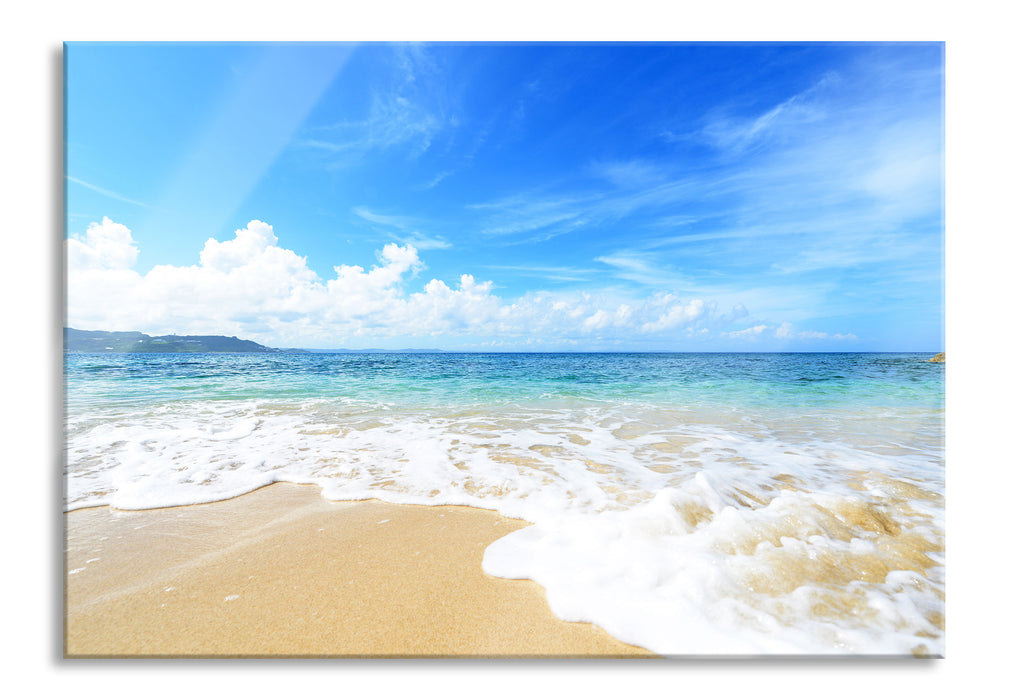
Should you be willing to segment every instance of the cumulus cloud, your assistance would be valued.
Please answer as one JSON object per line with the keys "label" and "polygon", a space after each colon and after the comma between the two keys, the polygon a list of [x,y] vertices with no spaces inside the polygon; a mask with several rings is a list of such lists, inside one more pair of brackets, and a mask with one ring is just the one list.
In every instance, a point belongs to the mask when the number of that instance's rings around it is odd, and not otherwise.
{"label": "cumulus cloud", "polygon": [[[307,259],[281,246],[272,225],[254,219],[227,240],[207,239],[195,266],[157,265],[144,275],[133,269],[140,252],[129,228],[106,218],[89,226],[85,234],[67,239],[69,323],[75,327],[110,330],[140,330],[151,333],[221,333],[251,338],[270,345],[314,347],[338,346],[352,338],[460,337],[505,339],[517,344],[536,337],[561,346],[589,339],[706,338],[748,314],[741,304],[722,314],[714,302],[659,291],[647,298],[626,298],[603,292],[532,292],[508,302],[495,294],[493,284],[463,273],[453,282],[417,279],[425,267],[415,246],[389,242],[377,254],[377,262],[368,269],[360,265],[340,264],[325,279],[307,266]],[[769,329],[765,324],[721,335],[730,338],[755,336]],[[801,337],[785,322],[775,332],[777,337]]]}
{"label": "cumulus cloud", "polygon": [[277,239],[270,225],[254,219],[246,229],[236,231],[235,239],[221,243],[212,237],[207,241],[200,255],[201,265],[206,268],[218,270],[226,273],[236,268],[253,262],[270,247],[275,246]]}
{"label": "cumulus cloud", "polygon": [[661,313],[656,320],[647,322],[642,325],[642,330],[646,333],[695,324],[712,313],[716,307],[697,298],[684,303],[678,303],[675,296],[667,293],[660,298],[655,298],[654,307],[663,307]]}
{"label": "cumulus cloud", "polygon": [[208,239],[199,255],[199,263],[191,266],[158,265],[143,276],[133,269],[139,251],[128,227],[107,219],[88,227],[86,234],[67,240],[69,323],[78,327],[153,332],[228,333],[276,342],[337,342],[349,336],[367,335],[383,337],[451,332],[489,321],[500,308],[500,302],[490,294],[491,285],[464,274],[454,288],[439,280],[431,280],[422,291],[408,296],[404,286],[424,267],[414,246],[389,243],[378,252],[378,262],[367,270],[358,265],[337,265],[330,279],[324,279],[308,267],[306,258],[280,246],[271,225],[255,219],[228,240]]}
{"label": "cumulus cloud", "polygon": [[74,235],[67,241],[68,263],[71,268],[86,269],[124,270],[132,267],[136,262],[139,251],[133,240],[131,232],[126,226],[114,222],[105,216],[102,223],[90,223],[84,236]]}
{"label": "cumulus cloud", "polygon": [[788,322],[784,322],[775,332],[775,338],[786,338],[790,336],[793,332],[792,324]]}

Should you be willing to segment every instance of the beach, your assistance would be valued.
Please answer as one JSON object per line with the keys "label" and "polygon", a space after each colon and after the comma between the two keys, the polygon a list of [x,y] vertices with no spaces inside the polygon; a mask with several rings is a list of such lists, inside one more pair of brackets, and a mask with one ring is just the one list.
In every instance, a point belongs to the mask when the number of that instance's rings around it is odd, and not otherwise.
{"label": "beach", "polygon": [[942,656],[945,648],[944,367],[923,354],[213,354],[109,354],[67,354],[67,649],[68,655],[329,655],[622,656],[638,648],[663,656],[841,655]]}
{"label": "beach", "polygon": [[65,655],[69,657],[143,656],[523,657],[640,656],[651,652],[619,642],[595,625],[560,621],[551,613],[543,589],[532,581],[499,579],[482,572],[481,561],[487,544],[527,524],[489,510],[468,507],[396,505],[375,501],[332,502],[320,497],[318,487],[282,483],[265,487],[239,497],[215,503],[136,511],[97,507],[66,513]]}

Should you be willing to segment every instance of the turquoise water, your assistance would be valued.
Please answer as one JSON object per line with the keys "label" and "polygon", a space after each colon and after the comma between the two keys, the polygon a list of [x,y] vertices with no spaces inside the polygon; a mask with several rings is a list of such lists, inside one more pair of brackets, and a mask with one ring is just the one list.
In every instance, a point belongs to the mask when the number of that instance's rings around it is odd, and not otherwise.
{"label": "turquoise water", "polygon": [[447,354],[415,354],[395,353],[341,354],[68,354],[66,358],[67,396],[72,408],[123,402],[145,404],[182,399],[204,400],[353,397],[415,405],[426,403],[469,405],[484,403],[545,402],[564,398],[603,401],[651,401],[680,406],[840,406],[849,405],[943,408],[943,365],[923,362],[928,354]]}
{"label": "turquoise water", "polygon": [[533,524],[489,546],[483,566],[490,575],[538,580],[559,618],[593,621],[623,640],[668,654],[849,653],[940,655],[944,648],[944,365],[925,362],[930,354],[308,354],[67,354],[66,359],[67,509],[103,504],[129,510],[226,499],[276,481],[317,484],[323,497],[338,500],[377,498],[398,503],[455,504],[493,509]]}

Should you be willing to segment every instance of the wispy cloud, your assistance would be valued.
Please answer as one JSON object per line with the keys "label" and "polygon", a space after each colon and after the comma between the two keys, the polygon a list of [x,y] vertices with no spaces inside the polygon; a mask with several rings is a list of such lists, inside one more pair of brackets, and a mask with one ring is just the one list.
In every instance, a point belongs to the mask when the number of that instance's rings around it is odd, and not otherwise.
{"label": "wispy cloud", "polygon": [[[421,44],[403,44],[393,46],[393,59],[394,73],[385,84],[378,85],[372,90],[368,113],[363,118],[337,121],[314,128],[298,142],[300,146],[342,156],[346,159],[360,158],[367,154],[399,148],[405,150],[408,157],[418,157],[429,150],[435,138],[456,123],[450,108],[440,68]],[[342,164],[343,160],[337,160],[334,165]]]}
{"label": "wispy cloud", "polygon": [[656,264],[654,255],[650,256],[644,253],[628,251],[622,251],[611,255],[600,256],[595,259],[612,267],[616,277],[649,287],[658,287],[664,289],[681,289],[691,285],[684,280],[678,278],[667,266]]}
{"label": "wispy cloud", "polygon": [[398,94],[376,94],[373,98],[370,112],[367,119],[357,122],[345,122],[325,127],[323,135],[313,138],[303,138],[298,143],[302,146],[335,154],[354,155],[359,156],[371,151],[383,151],[399,146],[404,146],[412,157],[426,152],[435,136],[446,125],[440,115],[430,112],[417,101]]}
{"label": "wispy cloud", "polygon": [[400,229],[405,229],[413,226],[412,220],[407,217],[391,215],[380,214],[373,212],[363,206],[353,207],[353,213],[362,218],[368,221],[385,226],[391,226]]}
{"label": "wispy cloud", "polygon": [[857,340],[857,336],[851,333],[841,334],[840,333],[832,334],[820,331],[795,331],[791,323],[786,321],[781,324],[774,333],[775,338],[782,339],[790,339],[797,338],[805,340],[823,340],[827,339],[842,340]]}
{"label": "wispy cloud", "polygon": [[711,118],[699,133],[699,137],[710,142],[718,148],[737,154],[746,149],[770,142],[789,138],[795,131],[825,120],[831,114],[824,98],[826,93],[841,80],[837,73],[829,72],[821,77],[815,84],[754,117],[719,116]]}
{"label": "wispy cloud", "polygon": [[521,276],[553,281],[570,282],[584,282],[592,280],[599,274],[599,270],[581,267],[567,266],[508,265],[484,265],[484,269],[507,271]]}
{"label": "wispy cloud", "polygon": [[605,180],[619,188],[648,188],[662,183],[667,177],[660,167],[655,163],[638,158],[626,160],[595,161],[588,166],[589,173]]}
{"label": "wispy cloud", "polygon": [[[408,216],[382,214],[374,212],[362,206],[358,206],[352,210],[357,216],[378,226],[379,229],[398,242],[410,245],[419,250],[440,249],[451,248],[453,244],[441,237],[427,235],[418,230],[419,223],[417,219]],[[397,232],[388,231],[395,228]]]}
{"label": "wispy cloud", "polygon": [[422,190],[428,190],[432,189],[442,182],[446,178],[454,174],[457,171],[453,169],[451,170],[445,170],[437,173],[436,175],[426,182],[418,186],[417,189]]}
{"label": "wispy cloud", "polygon": [[590,201],[582,196],[571,194],[559,197],[542,196],[538,193],[517,193],[494,201],[467,205],[467,209],[477,211],[483,220],[479,225],[481,233],[492,236],[504,236],[533,233],[536,240],[544,240],[575,229],[584,224],[584,217],[590,206]]}
{"label": "wispy cloud", "polygon": [[118,193],[92,184],[71,176],[66,176],[67,180],[108,197],[146,208],[150,208],[150,205],[127,197]]}
{"label": "wispy cloud", "polygon": [[404,235],[391,235],[392,238],[402,244],[412,246],[419,250],[440,250],[452,248],[452,243],[442,237],[426,235],[418,231],[414,231]]}
{"label": "wispy cloud", "polygon": [[689,202],[711,186],[708,182],[672,178],[644,188],[589,187],[582,185],[568,190],[555,185],[552,192],[544,193],[540,190],[516,193],[493,201],[469,205],[469,209],[482,213],[484,217],[479,226],[482,233],[495,236],[527,234],[515,242],[545,240],[582,229],[611,224],[643,211],[659,214],[667,206]]}
{"label": "wispy cloud", "polygon": [[852,279],[885,279],[877,288],[881,295],[897,295],[901,285],[933,277],[942,255],[935,234],[941,225],[942,153],[940,98],[935,75],[918,76],[919,85],[896,84],[882,91],[874,67],[854,67],[821,75],[806,88],[757,113],[735,115],[728,103],[690,136],[696,144],[716,149],[719,155],[704,170],[686,171],[673,159],[639,157],[590,162],[567,181],[511,194],[471,209],[482,215],[480,231],[527,242],[573,233],[613,231],[614,248],[594,259],[609,266],[612,277],[648,287],[714,295],[726,300],[736,298],[762,313],[794,310],[790,317],[799,321],[814,308],[822,314],[845,306],[835,300],[838,285],[814,278],[827,269]]}

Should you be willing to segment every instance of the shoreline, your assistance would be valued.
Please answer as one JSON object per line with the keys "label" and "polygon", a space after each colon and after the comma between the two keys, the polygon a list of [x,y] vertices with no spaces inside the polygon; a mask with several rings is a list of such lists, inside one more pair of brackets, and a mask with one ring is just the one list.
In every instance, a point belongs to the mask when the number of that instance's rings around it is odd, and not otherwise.
{"label": "shoreline", "polygon": [[322,498],[317,487],[277,483],[222,502],[138,511],[118,511],[105,506],[65,512],[64,656],[68,658],[119,657],[514,657],[656,657],[650,651],[620,642],[593,624],[562,622],[550,611],[543,589],[533,581],[499,579],[482,572],[483,551],[493,541],[528,524],[491,511],[462,506],[395,505],[379,501],[332,502]]}

